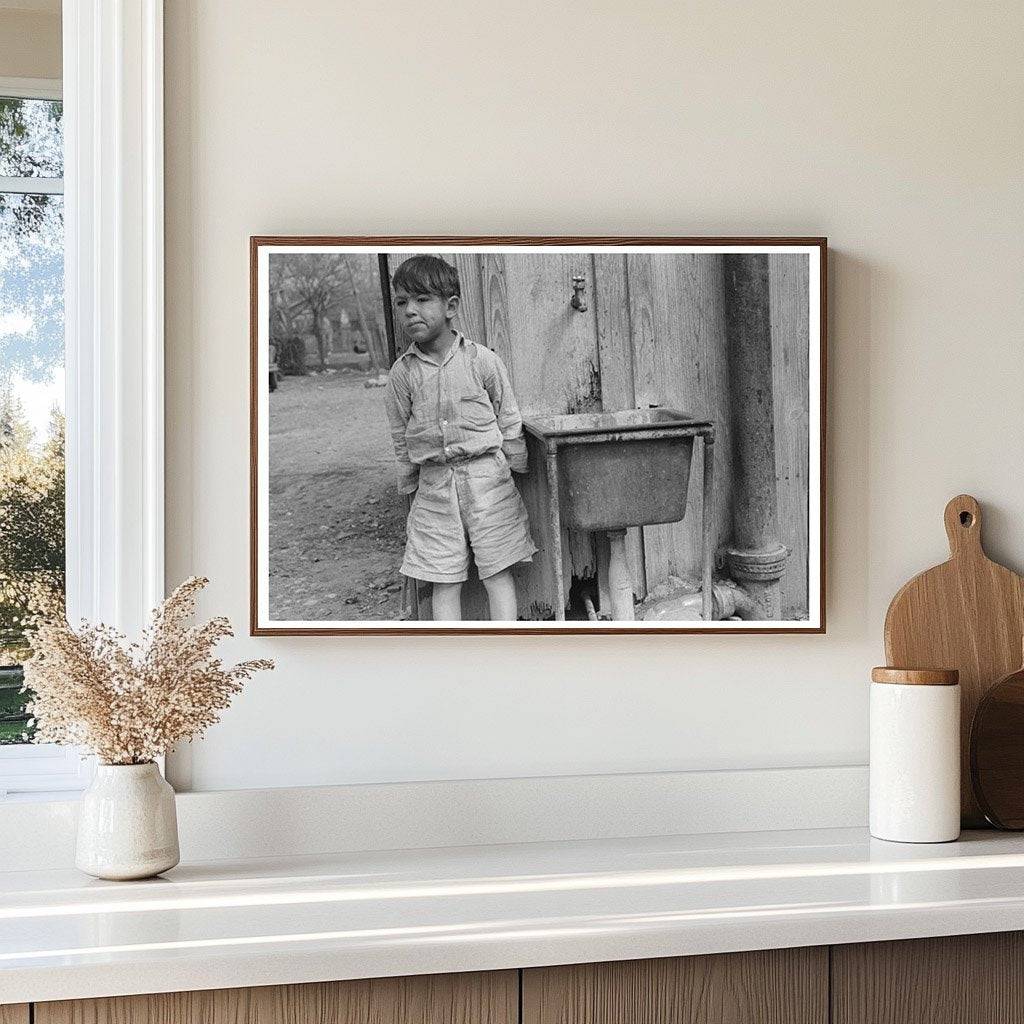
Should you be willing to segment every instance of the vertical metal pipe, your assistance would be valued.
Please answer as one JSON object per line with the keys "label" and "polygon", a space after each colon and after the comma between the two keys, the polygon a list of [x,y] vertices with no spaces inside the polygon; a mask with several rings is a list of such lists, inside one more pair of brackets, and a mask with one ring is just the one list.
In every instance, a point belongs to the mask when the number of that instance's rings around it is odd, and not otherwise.
{"label": "vertical metal pipe", "polygon": [[714,596],[712,578],[714,564],[716,543],[715,533],[714,466],[715,449],[713,427],[702,438],[703,474],[702,529],[702,616],[705,621],[711,621],[714,615],[713,606]]}
{"label": "vertical metal pipe", "polygon": [[564,621],[566,600],[563,574],[558,462],[557,464],[557,447],[549,442],[549,446],[546,452],[546,472],[548,491],[549,531],[551,538],[551,555],[555,577],[555,607],[554,612],[556,621]]}
{"label": "vertical metal pipe", "polygon": [[726,552],[733,575],[743,582],[754,603],[758,620],[778,620],[781,616],[780,580],[789,553],[780,540],[776,478],[768,255],[760,254],[726,254],[723,259],[725,309],[731,407],[734,471],[733,506],[733,546]]}

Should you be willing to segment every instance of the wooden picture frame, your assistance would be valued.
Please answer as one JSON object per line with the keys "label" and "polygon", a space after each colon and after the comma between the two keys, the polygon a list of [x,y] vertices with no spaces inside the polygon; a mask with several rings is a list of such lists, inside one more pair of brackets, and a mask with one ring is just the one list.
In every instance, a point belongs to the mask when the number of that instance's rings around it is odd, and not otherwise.
{"label": "wooden picture frame", "polygon": [[[601,634],[679,634],[824,633],[826,628],[825,488],[827,344],[827,240],[822,237],[770,237],[436,236],[252,236],[250,242],[250,633],[255,636],[433,635],[484,634],[518,635]],[[485,267],[492,273],[485,282],[482,270],[463,289],[465,315],[486,337],[479,339],[489,348],[515,356],[508,310],[500,310],[510,288],[520,288],[519,304],[533,316],[534,306],[544,306],[535,287],[525,307],[523,285],[508,279],[508,266],[525,265],[506,257],[533,256],[550,260],[561,256],[560,273],[565,270],[565,294],[556,301],[565,300],[567,312],[582,297],[583,311],[591,303],[592,334],[588,380],[582,382],[586,403],[578,408],[603,418],[605,411],[622,410],[621,417],[628,417],[628,409],[653,410],[673,403],[650,400],[663,398],[658,389],[673,391],[672,387],[658,382],[658,373],[665,373],[659,353],[658,323],[667,323],[669,306],[653,297],[666,297],[662,279],[669,280],[668,291],[678,300],[678,288],[708,284],[704,295],[672,310],[696,338],[702,319],[715,318],[714,344],[705,339],[686,373],[688,380],[713,371],[725,383],[725,391],[704,386],[708,402],[716,403],[716,415],[699,415],[687,410],[693,417],[692,443],[695,451],[712,451],[733,453],[700,460],[706,478],[715,466],[732,465],[721,460],[747,458],[743,443],[733,443],[732,435],[753,437],[756,432],[743,425],[747,411],[761,409],[774,439],[780,424],[790,447],[798,450],[801,465],[785,467],[786,479],[803,474],[805,519],[792,528],[802,532],[806,561],[804,596],[805,617],[798,619],[759,618],[642,620],[628,621],[531,619],[490,623],[480,618],[443,624],[427,620],[309,620],[273,617],[270,613],[269,400],[268,377],[271,330],[270,321],[269,267],[271,255],[301,254],[377,256],[383,290],[381,316],[387,335],[389,359],[393,359],[401,345],[388,290],[396,264],[393,259],[421,253],[448,256],[462,268]],[[705,616],[713,593],[717,613],[729,609],[733,585],[739,593],[735,604],[749,604],[748,588],[758,609],[780,603],[779,595],[764,597],[785,578],[782,562],[773,563],[771,546],[755,551],[756,543],[748,536],[745,544],[726,545],[714,532],[725,514],[722,493],[713,489],[706,501],[719,503],[703,517],[701,558],[702,584],[687,607],[699,600]],[[509,368],[514,389],[525,391],[520,400],[531,441],[548,467],[559,462],[557,439],[542,433],[530,434],[529,422],[578,411],[574,403],[560,409],[558,396],[538,411],[530,406],[544,401],[528,393],[532,387],[537,394],[559,375],[547,368],[542,383],[537,358],[523,356],[523,362]],[[792,416],[785,420],[773,400],[769,414],[763,411],[764,389],[757,384],[767,372],[771,377],[766,386],[774,393],[779,388],[781,357],[772,357],[777,322],[787,324],[785,335],[806,349],[806,367],[796,367],[794,381],[782,381],[795,397]],[[663,554],[674,543],[694,545],[679,532],[684,524],[691,535],[696,528],[685,516],[683,521],[662,527],[644,526],[627,534],[625,543],[633,550],[649,550],[662,580],[678,580],[672,567],[685,560]],[[567,558],[574,567],[575,550],[561,554],[562,573],[553,569],[558,546],[551,538],[561,538],[569,547],[577,543],[577,535],[551,526],[544,540],[533,537],[540,548],[538,555],[547,558],[543,572],[565,583]],[[775,465],[775,520],[792,525],[801,515],[799,492],[787,493],[786,519],[780,509],[779,480],[785,474]],[[583,323],[559,308],[542,323],[540,317],[551,313],[548,305],[537,314],[538,334],[550,329],[550,323],[577,325]],[[613,382],[611,370],[617,351],[628,364],[629,387]],[[739,320],[752,289],[760,289],[759,311],[752,319]],[[560,503],[549,494],[564,494],[565,482],[549,475],[545,510]],[[735,579],[707,587],[710,557],[714,557],[716,571],[728,570]],[[745,382],[749,403],[738,397],[737,386],[722,361],[738,375],[755,375]],[[635,583],[634,597],[640,587],[649,605],[662,583],[651,585],[650,577]],[[759,347],[750,340],[759,331],[766,332],[768,356],[758,356]],[[564,588],[566,601],[579,599],[575,574]],[[638,574],[632,559],[614,563],[613,576],[626,563],[634,577]],[[533,566],[526,568],[526,588],[537,587]],[[422,599],[422,585],[413,585],[409,604]],[[594,559],[607,568],[609,555],[598,550]],[[791,425],[798,421],[808,426],[802,443],[799,430]],[[575,273],[576,262],[591,268],[590,274]],[[746,502],[753,508],[764,504],[756,494]],[[678,271],[665,257],[686,260]],[[607,581],[597,573],[603,603]],[[662,331],[662,336],[683,337],[686,331]],[[672,347],[673,365],[681,365],[682,356]],[[301,592],[315,597],[318,591],[311,583]],[[549,606],[536,601],[529,608],[543,612]],[[735,501],[731,506],[733,523],[748,521],[738,520]],[[631,427],[614,435],[618,439],[628,438]],[[731,477],[722,484],[732,496]],[[549,336],[548,353],[558,353]],[[517,369],[526,380],[523,385],[515,379]],[[530,511],[531,528],[540,520]],[[670,419],[671,410],[666,408],[660,418]],[[768,480],[763,493],[771,495],[772,487]],[[726,289],[727,301],[721,298],[720,286]],[[748,356],[759,365],[747,367]],[[789,554],[780,536],[778,546]],[[316,331],[322,359],[323,343]],[[783,284],[775,288],[775,273]],[[690,460],[695,469],[698,460],[694,454]],[[687,501],[694,502],[694,486]],[[531,465],[537,464],[531,447]],[[596,596],[587,609],[593,612]],[[549,393],[557,393],[557,380]],[[766,256],[768,261],[747,258]],[[761,519],[773,519],[769,511]],[[410,586],[406,581],[403,601]],[[671,607],[672,595],[664,601]],[[719,274],[726,284],[718,285]],[[776,533],[784,532],[777,522]],[[316,322],[312,313],[306,319]],[[304,338],[307,351],[311,343]],[[753,268],[748,279],[747,267]]]}

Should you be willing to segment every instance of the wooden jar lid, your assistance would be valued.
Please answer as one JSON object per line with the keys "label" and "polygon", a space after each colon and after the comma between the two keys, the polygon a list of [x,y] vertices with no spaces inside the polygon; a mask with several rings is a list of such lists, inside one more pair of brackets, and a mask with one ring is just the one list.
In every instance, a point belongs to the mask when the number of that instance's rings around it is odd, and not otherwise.
{"label": "wooden jar lid", "polygon": [[959,681],[959,674],[957,669],[907,669],[888,667],[876,667],[872,669],[871,678],[873,682],[878,683],[912,685],[927,685],[940,686],[957,685]]}

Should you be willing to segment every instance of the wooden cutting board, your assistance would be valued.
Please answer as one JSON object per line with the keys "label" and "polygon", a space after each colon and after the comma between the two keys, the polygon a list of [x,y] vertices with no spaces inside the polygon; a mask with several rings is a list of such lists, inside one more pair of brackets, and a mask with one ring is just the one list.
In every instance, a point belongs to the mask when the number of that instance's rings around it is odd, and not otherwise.
{"label": "wooden cutting board", "polygon": [[977,501],[969,495],[958,495],[947,504],[944,517],[951,559],[912,578],[893,598],[886,615],[884,636],[887,665],[903,668],[958,668],[962,695],[961,748],[961,816],[965,827],[983,827],[986,822],[972,791],[969,752],[970,730],[977,704],[990,686],[1020,666],[1021,639],[1024,634],[1024,578],[987,558],[982,547],[982,511]]}

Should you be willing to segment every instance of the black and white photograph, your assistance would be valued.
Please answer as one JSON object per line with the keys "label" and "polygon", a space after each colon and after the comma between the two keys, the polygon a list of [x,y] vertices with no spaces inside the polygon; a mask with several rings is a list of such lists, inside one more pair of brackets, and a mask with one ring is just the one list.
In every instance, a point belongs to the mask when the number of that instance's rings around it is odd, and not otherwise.
{"label": "black and white photograph", "polygon": [[251,241],[252,325],[252,536],[251,625],[253,634],[400,632],[823,632],[824,239],[480,239],[254,237]]}

